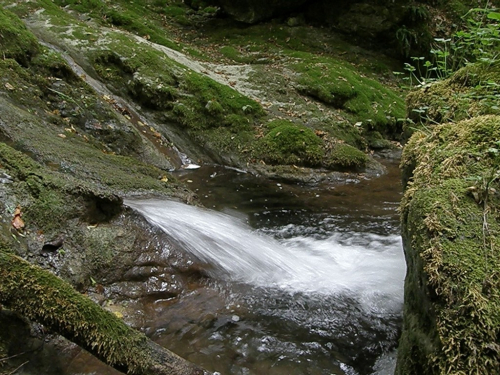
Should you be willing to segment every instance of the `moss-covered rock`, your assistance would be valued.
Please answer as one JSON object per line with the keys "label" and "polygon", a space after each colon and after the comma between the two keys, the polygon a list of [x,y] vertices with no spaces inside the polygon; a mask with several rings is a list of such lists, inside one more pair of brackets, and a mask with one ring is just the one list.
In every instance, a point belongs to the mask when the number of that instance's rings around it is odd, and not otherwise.
{"label": "moss-covered rock", "polygon": [[416,124],[422,123],[427,126],[450,121],[458,121],[481,115],[494,114],[500,114],[500,109],[498,105],[500,98],[500,61],[491,64],[479,63],[469,65],[461,69],[445,80],[436,82],[424,87],[410,92],[406,98],[408,118],[412,120],[413,124],[407,124],[405,131],[406,135],[411,133]]}
{"label": "moss-covered rock", "polygon": [[16,60],[23,64],[27,64],[33,56],[37,54],[39,50],[38,42],[31,32],[28,31],[22,21],[15,15],[6,9],[0,8],[0,49],[2,54],[2,58],[11,58]]}
{"label": "moss-covered rock", "polygon": [[59,333],[78,344],[108,364],[129,374],[144,375],[160,374],[199,375],[207,373],[196,365],[190,363],[149,340],[146,336],[127,325],[113,313],[105,310],[85,296],[76,291],[68,284],[54,275],[12,254],[0,250],[0,302],[7,307],[24,315],[29,319],[39,322],[49,329]]}
{"label": "moss-covered rock", "polygon": [[347,112],[352,118],[354,122],[360,122],[363,128],[369,131],[375,130],[396,138],[400,132],[400,119],[404,117],[404,110],[403,101],[400,95],[376,81],[365,76],[348,63],[322,58],[314,58],[298,63],[293,67],[300,73],[297,89],[301,92],[329,105]]}
{"label": "moss-covered rock", "polygon": [[256,146],[257,153],[266,163],[311,166],[316,166],[320,165],[324,155],[321,139],[310,129],[304,126],[295,124],[291,122],[282,120],[276,120],[271,122],[267,125],[268,131],[260,140]]}
{"label": "moss-covered rock", "polygon": [[356,148],[347,144],[335,144],[328,153],[325,161],[324,166],[330,169],[344,169],[359,170],[365,167],[369,160],[368,156],[363,152]]}
{"label": "moss-covered rock", "polygon": [[499,374],[500,296],[500,271],[498,262],[500,243],[500,198],[498,194],[500,174],[500,117],[490,115],[436,126],[431,133],[416,132],[404,150],[402,164],[406,180],[406,191],[401,204],[402,233],[408,269],[405,284],[404,326],[398,352],[397,374]]}

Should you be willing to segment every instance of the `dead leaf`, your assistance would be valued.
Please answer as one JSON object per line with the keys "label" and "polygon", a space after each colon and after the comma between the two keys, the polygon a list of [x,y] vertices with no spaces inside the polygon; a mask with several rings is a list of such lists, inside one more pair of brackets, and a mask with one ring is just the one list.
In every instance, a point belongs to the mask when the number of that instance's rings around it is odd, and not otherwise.
{"label": "dead leaf", "polygon": [[315,134],[319,137],[324,137],[327,133],[323,131],[319,130],[315,130]]}
{"label": "dead leaf", "polygon": [[7,82],[6,84],[5,82],[5,86],[8,90],[12,90],[11,91],[15,89],[11,84]]}
{"label": "dead leaf", "polygon": [[13,227],[17,230],[21,230],[24,228],[25,224],[23,220],[21,218],[22,214],[20,206],[17,206],[14,212],[14,216],[12,221],[11,223]]}

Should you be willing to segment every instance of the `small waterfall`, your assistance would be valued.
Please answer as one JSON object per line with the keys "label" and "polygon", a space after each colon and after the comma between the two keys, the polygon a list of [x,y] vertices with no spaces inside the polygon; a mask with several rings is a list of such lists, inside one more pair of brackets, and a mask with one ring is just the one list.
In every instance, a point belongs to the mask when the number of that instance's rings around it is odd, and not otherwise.
{"label": "small waterfall", "polygon": [[168,200],[126,200],[125,204],[142,214],[149,222],[159,227],[180,245],[199,259],[210,265],[214,277],[253,285],[266,288],[275,288],[294,293],[306,293],[320,295],[342,295],[354,298],[363,306],[371,311],[388,311],[401,308],[403,296],[403,283],[405,268],[401,242],[398,235],[384,236],[354,233],[348,234],[333,233],[322,237],[296,235],[290,238],[278,240],[269,235],[253,230],[240,219],[226,214]]}

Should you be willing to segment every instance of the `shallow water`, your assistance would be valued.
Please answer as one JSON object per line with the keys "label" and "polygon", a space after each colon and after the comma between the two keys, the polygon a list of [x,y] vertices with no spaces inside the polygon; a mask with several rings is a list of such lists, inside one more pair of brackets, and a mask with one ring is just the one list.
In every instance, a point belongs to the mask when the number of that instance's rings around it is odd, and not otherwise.
{"label": "shallow water", "polygon": [[389,165],[389,174],[372,180],[362,178],[335,185],[326,183],[314,186],[289,185],[218,167],[206,167],[179,177],[200,191],[200,197],[210,209],[203,209],[169,201],[126,201],[127,205],[139,211],[152,223],[162,228],[176,243],[203,263],[209,277],[205,285],[197,291],[184,296],[175,305],[154,303],[149,307],[154,320],[146,330],[154,340],[192,361],[220,374],[392,374],[394,367],[394,351],[401,322],[405,266],[395,209],[400,196],[399,175],[394,165]]}
{"label": "shallow water", "polygon": [[[121,300],[114,307],[124,306],[133,312],[124,319],[163,346],[211,371],[226,375],[393,375],[395,365],[395,350],[401,325],[405,264],[399,232],[399,219],[396,210],[401,194],[399,171],[395,163],[387,163],[388,174],[370,179],[346,175],[344,180],[313,185],[289,184],[218,166],[205,166],[193,171],[179,171],[176,177],[187,183],[207,208],[199,208],[172,201],[144,200],[126,200],[126,204],[142,213],[151,222],[163,229],[174,246],[160,246],[164,252],[142,254],[149,270],[157,269],[139,283],[119,282],[106,287],[107,293],[119,291],[118,295],[134,294],[133,298]],[[166,268],[162,271],[163,258],[180,251],[200,272],[202,278],[194,278],[188,288],[175,297],[162,297],[162,288],[176,282]],[[120,374],[73,345],[64,349],[57,374]],[[150,293],[140,299],[141,290]],[[153,241],[162,241],[156,234]]]}

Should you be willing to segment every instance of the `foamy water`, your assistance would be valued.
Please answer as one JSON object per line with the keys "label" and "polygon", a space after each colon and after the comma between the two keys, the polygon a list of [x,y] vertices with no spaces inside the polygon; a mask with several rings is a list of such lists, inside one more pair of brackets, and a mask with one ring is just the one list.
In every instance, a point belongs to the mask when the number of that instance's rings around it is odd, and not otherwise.
{"label": "foamy water", "polygon": [[405,274],[405,264],[400,237],[395,235],[385,236],[370,234],[348,233],[333,233],[323,237],[307,236],[299,236],[278,240],[269,235],[253,230],[241,220],[230,215],[172,201],[162,200],[126,200],[125,204],[141,213],[148,221],[159,227],[180,245],[199,259],[211,265],[213,277],[262,287],[279,288],[285,291],[329,295],[345,295],[357,299],[364,308],[373,312],[383,312],[399,309],[403,299],[403,281]]}

